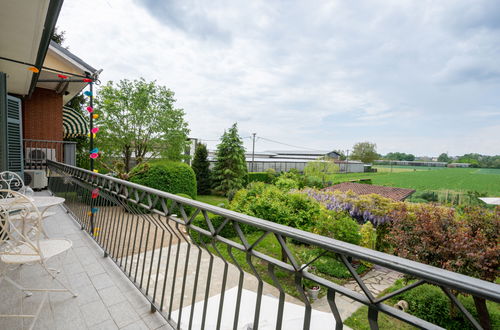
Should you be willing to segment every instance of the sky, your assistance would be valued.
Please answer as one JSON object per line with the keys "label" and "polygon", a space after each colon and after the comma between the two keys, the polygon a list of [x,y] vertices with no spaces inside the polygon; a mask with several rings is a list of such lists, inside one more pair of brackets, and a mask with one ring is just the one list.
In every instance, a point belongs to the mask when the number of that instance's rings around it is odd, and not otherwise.
{"label": "sky", "polygon": [[154,80],[175,92],[176,106],[185,110],[192,137],[201,139],[211,148],[215,148],[219,136],[236,121],[247,150],[252,148],[251,134],[256,133],[256,150],[351,150],[356,142],[369,141],[377,144],[377,151],[382,154],[399,151],[421,155],[436,156],[445,151],[454,156],[466,153],[500,154],[500,0],[458,0],[304,1],[86,0],[65,0],[57,25],[66,35],[65,46],[95,68],[102,68],[101,81],[144,78]]}

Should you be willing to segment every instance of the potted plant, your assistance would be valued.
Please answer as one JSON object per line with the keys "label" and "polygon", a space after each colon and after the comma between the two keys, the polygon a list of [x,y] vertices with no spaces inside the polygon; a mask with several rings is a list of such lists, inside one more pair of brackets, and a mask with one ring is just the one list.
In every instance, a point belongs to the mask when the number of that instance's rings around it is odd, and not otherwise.
{"label": "potted plant", "polygon": [[[310,299],[314,300],[318,299],[318,297],[320,290],[320,286],[315,282],[311,280],[304,278],[302,280],[303,287],[307,292],[310,298]],[[311,271],[311,273],[314,273],[315,268],[314,266],[310,266],[306,268],[302,271],[307,272]]]}

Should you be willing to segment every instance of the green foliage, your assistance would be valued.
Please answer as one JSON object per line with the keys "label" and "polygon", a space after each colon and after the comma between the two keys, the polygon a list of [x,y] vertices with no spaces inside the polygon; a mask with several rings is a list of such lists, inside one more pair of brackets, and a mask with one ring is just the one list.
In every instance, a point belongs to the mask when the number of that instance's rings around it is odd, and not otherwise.
{"label": "green foliage", "polygon": [[324,186],[327,181],[333,181],[333,176],[339,172],[339,166],[334,163],[333,159],[329,159],[325,159],[311,162],[308,162],[304,169],[304,175],[312,182],[321,182]]}
{"label": "green foliage", "polygon": [[[167,207],[168,207],[171,214],[175,214],[181,216],[181,212],[179,207],[178,204],[172,209],[170,209],[173,204],[173,202],[169,200],[167,203]],[[185,212],[188,217],[194,212],[195,208],[191,206],[184,204],[182,204]],[[190,199],[192,199],[192,197],[186,194],[181,193],[177,193],[176,195],[182,197]]]}
{"label": "green foliage", "polygon": [[408,154],[400,152],[390,152],[384,156],[384,159],[390,160],[405,161],[413,161],[415,160],[415,156],[412,154]]}
{"label": "green foliage", "polygon": [[278,188],[284,191],[289,191],[293,189],[297,189],[300,187],[299,186],[298,182],[290,178],[283,177],[279,177],[276,181],[275,184]]}
{"label": "green foliage", "polygon": [[[157,85],[156,82],[147,82],[143,78],[131,81],[126,79],[115,84],[111,81],[101,87],[96,99],[96,109],[100,116],[97,122],[101,129],[98,137],[99,149],[104,151],[108,157],[103,159],[119,158],[123,172],[128,173],[130,169],[130,164],[132,157],[139,163],[145,160],[145,156],[155,157],[161,153],[164,158],[178,162],[184,158],[184,151],[189,130],[184,119],[184,110],[174,108],[175,101],[173,92],[165,87]],[[108,161],[108,167],[115,166]],[[164,148],[160,153],[159,147]]]}
{"label": "green foliage", "polygon": [[361,162],[366,163],[371,163],[378,158],[379,158],[379,156],[376,151],[376,145],[375,143],[365,142],[359,142],[354,145],[353,148],[352,155],[351,153],[350,159],[363,161]]}
{"label": "green foliage", "polygon": [[361,236],[361,241],[360,245],[364,247],[369,248],[375,250],[376,248],[376,244],[377,236],[376,231],[372,223],[368,221],[369,222],[367,222],[361,226],[360,232]]}
{"label": "green foliage", "polygon": [[197,193],[202,195],[210,193],[211,187],[211,175],[209,167],[210,163],[208,160],[208,152],[207,148],[205,144],[198,143],[196,147],[194,158],[192,163],[192,167],[196,175],[197,185]]}
{"label": "green foliage", "polygon": [[257,217],[274,222],[300,229],[308,230],[314,225],[315,221],[320,216],[320,206],[318,202],[300,193],[287,193],[274,186],[258,182],[250,184],[246,189],[239,190],[235,195],[229,207],[231,210]]}
{"label": "green foliage", "polygon": [[447,153],[441,153],[438,158],[437,161],[440,162],[445,162],[447,163],[452,161],[452,160],[448,155]]}
{"label": "green foliage", "polygon": [[315,223],[313,231],[314,233],[346,242],[358,245],[361,241],[360,227],[356,221],[350,217],[347,212],[340,212],[323,209],[319,218]]}
{"label": "green foliage", "polygon": [[272,184],[276,177],[275,173],[269,172],[265,171],[267,172],[249,172],[245,178],[246,184],[248,184],[254,182],[260,182]]}
{"label": "green foliage", "polygon": [[242,188],[244,184],[245,177],[247,173],[247,169],[245,157],[245,151],[242,140],[238,134],[237,124],[235,123],[229,130],[224,132],[220,142],[217,147],[216,156],[216,163],[213,172],[213,186],[215,191],[226,196],[231,190],[236,190]]}
{"label": "green foliage", "polygon": [[139,184],[174,194],[178,194],[180,193],[188,195],[192,198],[195,198],[197,190],[196,185],[196,177],[194,172],[189,165],[180,162],[158,161],[159,162],[145,163],[138,166],[132,171],[130,181]]}

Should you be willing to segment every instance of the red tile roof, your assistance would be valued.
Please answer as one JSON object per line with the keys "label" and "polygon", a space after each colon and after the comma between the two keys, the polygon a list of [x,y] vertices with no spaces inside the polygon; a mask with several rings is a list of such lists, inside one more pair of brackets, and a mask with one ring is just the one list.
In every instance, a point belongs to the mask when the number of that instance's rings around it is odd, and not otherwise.
{"label": "red tile roof", "polygon": [[378,194],[384,197],[392,199],[398,201],[402,201],[415,192],[415,190],[403,188],[390,187],[373,185],[369,184],[363,184],[351,182],[344,182],[342,183],[325,188],[322,190],[331,191],[335,191],[337,190],[345,192],[350,191],[361,195],[372,194]]}

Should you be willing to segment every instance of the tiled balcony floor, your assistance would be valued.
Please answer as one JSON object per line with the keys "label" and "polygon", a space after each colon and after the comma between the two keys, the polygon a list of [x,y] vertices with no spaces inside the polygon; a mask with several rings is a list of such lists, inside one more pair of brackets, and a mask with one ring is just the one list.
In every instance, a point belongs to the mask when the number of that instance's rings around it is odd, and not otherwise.
{"label": "tiled balcony floor", "polygon": [[[44,220],[44,226],[49,236],[55,238],[69,238],[73,243],[73,247],[66,253],[51,259],[48,263],[51,268],[63,269],[59,277],[63,282],[68,283],[79,293],[78,297],[74,298],[67,292],[54,292],[49,294],[49,298],[44,307],[34,329],[172,329],[158,313],[151,313],[149,303],[109,258],[104,258],[101,250],[85,232],[81,231],[78,225],[65,212],[62,207],[55,207],[50,210],[57,214]],[[35,293],[30,297],[26,297],[8,283],[2,282],[0,286],[0,314],[32,314],[40,303],[44,293]],[[25,265],[9,273],[10,277],[28,287],[57,287],[43,271],[39,265]],[[28,320],[0,318],[0,329],[27,329],[32,321]]]}

